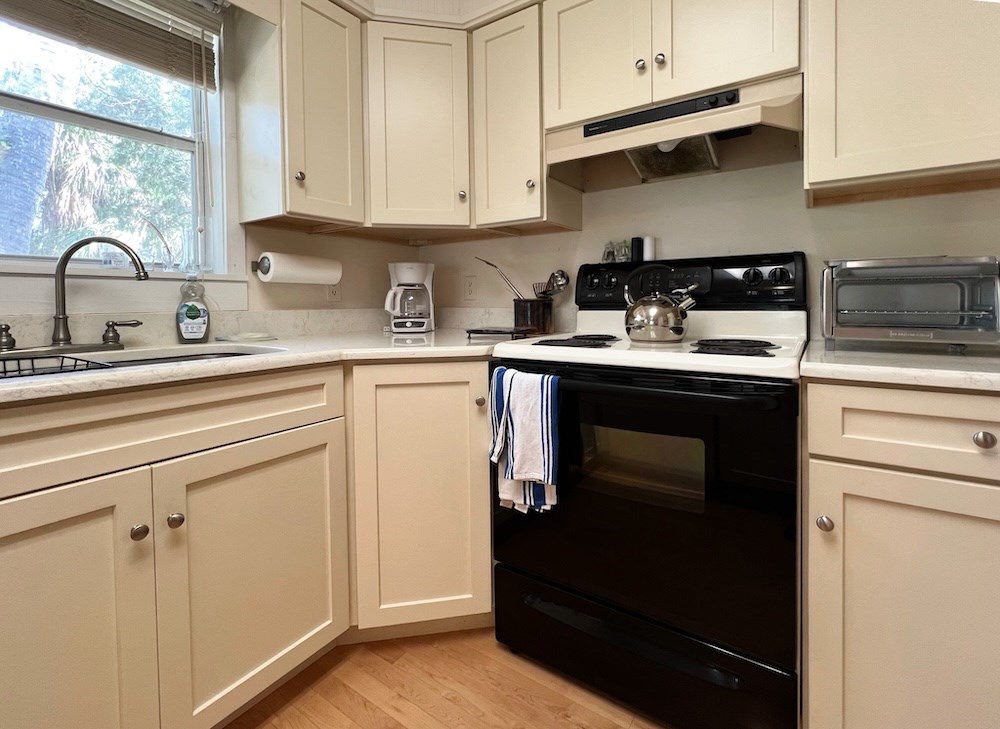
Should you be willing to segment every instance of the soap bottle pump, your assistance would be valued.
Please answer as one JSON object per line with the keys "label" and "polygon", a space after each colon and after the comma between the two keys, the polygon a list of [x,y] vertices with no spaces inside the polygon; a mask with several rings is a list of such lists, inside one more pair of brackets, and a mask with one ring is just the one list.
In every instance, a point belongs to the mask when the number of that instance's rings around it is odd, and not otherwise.
{"label": "soap bottle pump", "polygon": [[181,343],[203,343],[208,341],[209,329],[209,312],[204,300],[205,289],[203,285],[197,281],[195,273],[187,273],[187,279],[180,289],[181,293],[181,301],[177,309],[176,321],[178,338]]}

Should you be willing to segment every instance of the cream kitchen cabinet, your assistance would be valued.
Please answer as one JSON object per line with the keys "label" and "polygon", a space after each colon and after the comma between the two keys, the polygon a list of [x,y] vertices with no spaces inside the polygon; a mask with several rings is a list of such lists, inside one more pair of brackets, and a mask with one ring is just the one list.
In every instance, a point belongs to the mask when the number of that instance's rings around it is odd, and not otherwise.
{"label": "cream kitchen cabinet", "polygon": [[698,0],[548,0],[543,5],[543,44],[545,92],[545,128],[553,128],[746,81],[791,71],[799,67],[799,0],[737,0],[707,2]]}
{"label": "cream kitchen cabinet", "polygon": [[541,86],[539,23],[539,7],[533,6],[477,30],[472,33],[473,79],[473,140],[475,179],[475,224],[480,227],[539,222],[557,228],[582,229],[582,197],[580,192],[556,180],[547,179],[542,158]]}
{"label": "cream kitchen cabinet", "polygon": [[368,174],[370,222],[374,225],[470,226],[471,190],[470,186],[467,51],[468,35],[464,31],[368,21],[366,25],[367,50]]}
{"label": "cream kitchen cabinet", "polygon": [[191,729],[212,727],[345,631],[349,620],[348,530],[342,372],[338,367],[255,375],[6,407],[0,426],[0,445],[6,457],[0,475],[0,644],[0,682],[4,687],[0,726]]}
{"label": "cream kitchen cabinet", "polygon": [[355,538],[357,621],[359,629],[486,613],[491,610],[490,488],[488,466],[488,369],[486,361],[359,365],[348,374],[348,389],[352,402],[348,408]]}
{"label": "cream kitchen cabinet", "polygon": [[328,0],[285,0],[281,4],[281,21],[278,27],[246,12],[232,11],[226,33],[225,76],[235,87],[240,216],[242,222],[290,217],[358,224],[365,220],[364,196],[361,21]]}
{"label": "cream kitchen cabinet", "polygon": [[806,83],[806,183],[816,197],[836,195],[847,184],[876,186],[896,179],[895,187],[916,186],[922,176],[928,183],[943,182],[962,170],[973,177],[990,167],[995,179],[1000,162],[1000,6],[992,2],[936,0],[896,0],[874,3],[857,0],[809,0],[807,34],[808,56]]}
{"label": "cream kitchen cabinet", "polygon": [[0,645],[1,726],[34,729],[66,727],[77,729],[159,729],[153,539],[132,540],[129,533],[152,524],[151,474],[146,467],[0,501]]}
{"label": "cream kitchen cabinet", "polygon": [[975,729],[1000,725],[1000,705],[991,699],[1000,680],[1000,637],[995,628],[994,608],[1000,598],[1000,457],[994,436],[1000,432],[1000,396],[810,383],[807,388],[809,466],[806,517],[806,729]]}

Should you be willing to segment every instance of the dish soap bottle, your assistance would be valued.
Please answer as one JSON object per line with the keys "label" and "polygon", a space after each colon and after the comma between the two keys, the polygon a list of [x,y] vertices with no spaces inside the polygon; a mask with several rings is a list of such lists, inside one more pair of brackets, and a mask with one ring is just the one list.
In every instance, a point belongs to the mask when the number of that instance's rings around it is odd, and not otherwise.
{"label": "dish soap bottle", "polygon": [[208,341],[209,325],[209,312],[204,300],[204,286],[196,280],[196,274],[189,273],[185,282],[181,287],[181,301],[177,309],[177,330],[179,341],[183,343],[202,343]]}

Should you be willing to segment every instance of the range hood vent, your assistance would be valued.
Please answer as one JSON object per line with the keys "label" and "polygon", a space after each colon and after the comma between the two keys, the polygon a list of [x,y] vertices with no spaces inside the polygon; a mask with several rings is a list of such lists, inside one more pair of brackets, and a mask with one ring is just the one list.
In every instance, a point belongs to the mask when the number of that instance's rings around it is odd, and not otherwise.
{"label": "range hood vent", "polygon": [[650,182],[669,177],[716,172],[720,170],[719,158],[712,135],[702,135],[681,140],[676,143],[663,143],[624,151],[642,183]]}
{"label": "range hood vent", "polygon": [[[759,125],[765,125],[798,132],[802,130],[802,75],[796,75],[742,86],[672,104],[647,109],[616,117],[548,132],[545,137],[545,157],[549,165],[604,155],[613,152],[626,152],[642,178],[647,179],[711,170],[715,155],[708,135],[725,133]],[[665,152],[672,140],[694,140],[684,156],[694,162],[694,167],[681,171],[677,166],[678,155],[674,162],[666,161],[679,150]],[[652,175],[658,168],[666,173],[647,178],[645,172],[639,170],[639,164],[645,164]]]}

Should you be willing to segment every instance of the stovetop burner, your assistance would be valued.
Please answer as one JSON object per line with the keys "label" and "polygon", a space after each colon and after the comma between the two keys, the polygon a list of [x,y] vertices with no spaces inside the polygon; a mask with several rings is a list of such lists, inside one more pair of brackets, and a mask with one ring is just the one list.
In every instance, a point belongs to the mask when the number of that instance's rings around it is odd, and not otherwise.
{"label": "stovetop burner", "polygon": [[620,341],[620,337],[614,335],[608,334],[592,333],[594,334],[578,334],[571,337],[570,339],[579,340],[610,342]]}
{"label": "stovetop burner", "polygon": [[590,348],[606,348],[610,347],[610,343],[606,341],[587,339],[567,338],[565,339],[551,339],[541,340],[533,343],[533,345],[538,346],[565,347]]}
{"label": "stovetop burner", "polygon": [[776,349],[781,347],[766,340],[735,338],[720,338],[716,339],[700,339],[695,344],[700,347],[748,348],[767,349]]}
{"label": "stovetop burner", "polygon": [[533,344],[537,345],[563,347],[594,348],[605,348],[610,347],[613,342],[620,341],[619,337],[608,334],[580,334],[562,339],[549,339],[538,341]]}
{"label": "stovetop burner", "polygon": [[776,356],[762,347],[732,346],[701,346],[692,350],[692,353],[699,354],[727,355],[732,356],[765,357],[772,357]]}

